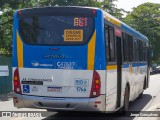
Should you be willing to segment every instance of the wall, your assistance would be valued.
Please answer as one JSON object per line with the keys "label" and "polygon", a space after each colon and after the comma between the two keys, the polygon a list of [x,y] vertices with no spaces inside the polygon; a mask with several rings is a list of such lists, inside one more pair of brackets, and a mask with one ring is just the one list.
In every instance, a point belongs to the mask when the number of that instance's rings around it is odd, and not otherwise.
{"label": "wall", "polygon": [[8,57],[0,55],[0,66],[5,65],[9,67],[9,76],[0,76],[0,94],[4,94],[10,92],[11,92],[13,87],[12,86],[12,58],[10,57]]}

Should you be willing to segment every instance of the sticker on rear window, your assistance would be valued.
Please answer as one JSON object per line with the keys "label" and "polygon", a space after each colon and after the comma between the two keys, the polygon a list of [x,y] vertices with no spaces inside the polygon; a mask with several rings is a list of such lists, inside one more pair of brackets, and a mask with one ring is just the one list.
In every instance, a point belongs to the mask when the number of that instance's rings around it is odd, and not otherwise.
{"label": "sticker on rear window", "polygon": [[79,42],[83,41],[83,30],[81,29],[65,29],[64,32],[64,41],[67,42]]}

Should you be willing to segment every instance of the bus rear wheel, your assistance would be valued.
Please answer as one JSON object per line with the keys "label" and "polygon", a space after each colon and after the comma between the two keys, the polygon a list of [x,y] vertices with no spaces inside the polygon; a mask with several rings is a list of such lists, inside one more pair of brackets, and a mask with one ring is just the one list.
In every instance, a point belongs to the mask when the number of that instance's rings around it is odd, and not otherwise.
{"label": "bus rear wheel", "polygon": [[139,94],[138,98],[142,98],[144,90],[145,88],[146,90],[146,80],[145,78],[143,85],[143,91]]}
{"label": "bus rear wheel", "polygon": [[124,113],[129,110],[129,89],[128,85],[125,89],[124,101],[124,105],[123,110]]}

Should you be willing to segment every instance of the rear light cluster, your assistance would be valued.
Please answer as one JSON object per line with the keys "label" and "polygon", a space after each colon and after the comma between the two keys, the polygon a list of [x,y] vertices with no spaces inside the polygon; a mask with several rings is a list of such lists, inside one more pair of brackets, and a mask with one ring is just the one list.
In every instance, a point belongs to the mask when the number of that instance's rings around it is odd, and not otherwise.
{"label": "rear light cluster", "polygon": [[14,71],[14,79],[13,77],[14,81],[14,92],[21,94],[22,94],[21,89],[20,81],[19,77],[19,73],[18,68]]}
{"label": "rear light cluster", "polygon": [[92,85],[90,95],[90,97],[96,97],[100,96],[101,83],[100,76],[98,73],[99,72],[94,71],[93,74]]}

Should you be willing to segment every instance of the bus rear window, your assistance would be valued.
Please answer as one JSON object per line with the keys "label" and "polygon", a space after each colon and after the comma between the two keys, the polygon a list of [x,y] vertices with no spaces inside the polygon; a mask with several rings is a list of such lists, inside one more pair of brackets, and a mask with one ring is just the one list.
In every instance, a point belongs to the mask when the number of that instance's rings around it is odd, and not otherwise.
{"label": "bus rear window", "polygon": [[41,45],[81,45],[87,43],[92,35],[94,30],[94,18],[90,17],[84,17],[76,16],[78,17],[72,16],[33,16],[29,17],[26,17],[20,18],[19,23],[19,32],[21,37],[26,44]]}

